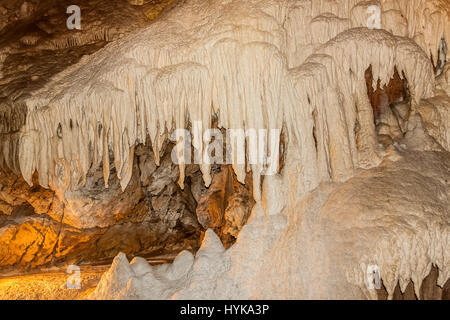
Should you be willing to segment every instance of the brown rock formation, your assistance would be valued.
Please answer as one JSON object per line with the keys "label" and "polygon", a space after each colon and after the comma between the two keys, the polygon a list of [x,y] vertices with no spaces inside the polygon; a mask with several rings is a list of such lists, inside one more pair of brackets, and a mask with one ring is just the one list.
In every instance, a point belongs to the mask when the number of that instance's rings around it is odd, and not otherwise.
{"label": "brown rock formation", "polygon": [[365,75],[367,88],[369,97],[374,113],[374,120],[376,121],[380,116],[384,108],[390,105],[399,101],[404,101],[408,96],[407,82],[404,76],[402,78],[399,74],[397,68],[395,68],[394,74],[388,84],[381,87],[379,78],[377,82],[377,87],[374,89],[372,85],[373,82],[372,67],[371,65],[367,70]]}
{"label": "brown rock formation", "polygon": [[[197,250],[200,233],[200,228],[195,215],[196,202],[189,188],[181,190],[177,184],[178,176],[178,169],[171,161],[169,153],[162,159],[159,167],[152,165],[154,161],[148,147],[138,147],[132,180],[123,194],[112,163],[109,189],[104,188],[102,172],[98,170],[91,172],[84,185],[64,193],[60,190],[52,191],[39,186],[35,175],[35,186],[31,187],[22,179],[11,173],[0,173],[0,268],[15,267],[22,269],[64,263],[96,263],[107,262],[119,252],[124,252],[128,254],[152,255],[163,251],[168,252],[184,249]],[[201,183],[200,171],[193,169],[189,173],[195,183]]]}
{"label": "brown rock formation", "polygon": [[[424,280],[420,289],[420,300],[450,300],[450,280],[446,282],[446,283],[442,288],[437,285],[437,282],[439,271],[435,266],[432,266],[431,270],[427,277]],[[397,285],[393,296],[393,300],[418,300],[414,290],[414,285],[412,281],[410,281],[407,286],[404,292],[401,291],[399,283]],[[379,300],[386,300],[388,296],[386,289],[383,285],[382,288],[377,291]]]}
{"label": "brown rock formation", "polygon": [[238,182],[235,174],[230,166],[223,166],[219,172],[214,175],[211,186],[201,197],[196,211],[199,223],[206,229],[211,228],[221,239],[225,247],[231,246],[235,241],[240,230],[246,223],[255,202],[252,197],[251,182],[251,176],[249,173],[246,178],[247,184],[243,185]]}

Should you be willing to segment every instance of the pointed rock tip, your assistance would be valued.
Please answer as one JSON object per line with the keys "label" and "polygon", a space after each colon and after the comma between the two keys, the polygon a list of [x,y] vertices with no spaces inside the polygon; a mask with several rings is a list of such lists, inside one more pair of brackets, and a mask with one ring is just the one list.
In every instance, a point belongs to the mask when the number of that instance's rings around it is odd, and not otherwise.
{"label": "pointed rock tip", "polygon": [[201,244],[201,246],[198,252],[199,253],[207,251],[223,251],[225,250],[222,243],[220,239],[212,229],[208,229],[205,233],[205,235]]}

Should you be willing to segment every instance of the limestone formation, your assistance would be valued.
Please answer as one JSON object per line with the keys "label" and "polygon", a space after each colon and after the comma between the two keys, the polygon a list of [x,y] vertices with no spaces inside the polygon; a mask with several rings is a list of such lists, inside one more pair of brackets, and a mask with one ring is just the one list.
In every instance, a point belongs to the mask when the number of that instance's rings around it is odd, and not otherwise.
{"label": "limestone formation", "polygon": [[202,195],[198,202],[196,211],[198,220],[204,229],[213,229],[221,239],[223,244],[228,247],[234,242],[243,226],[245,225],[250,215],[254,202],[251,191],[247,188],[252,186],[251,176],[246,177],[247,185],[243,185],[238,182],[235,175],[230,167],[222,167],[221,171],[214,175],[211,186]]}
{"label": "limestone formation", "polygon": [[[195,201],[190,193],[180,190],[177,184],[178,170],[167,156],[160,167],[151,172],[135,167],[132,182],[123,193],[116,178],[111,179],[110,187],[106,191],[102,182],[102,171],[98,170],[89,175],[84,188],[77,188],[62,195],[58,189],[54,192],[38,186],[31,188],[23,179],[11,174],[2,174],[0,181],[0,268],[6,270],[31,268],[74,263],[108,263],[117,254],[122,251],[128,254],[157,255],[163,252],[176,252],[182,249],[196,250],[201,232],[195,214]],[[139,158],[153,159],[148,153],[141,151]],[[145,178],[149,182],[143,185],[139,182]],[[194,176],[200,173],[192,172]]]}
{"label": "limestone formation", "polygon": [[[199,0],[167,1],[124,0],[111,2],[82,0],[83,27],[79,31],[58,28],[68,17],[60,14],[68,2],[15,1],[6,6],[0,3],[0,151],[0,266],[13,269],[76,262],[96,263],[115,258],[89,299],[364,299],[446,298],[449,294],[450,260],[450,69],[447,56],[450,37],[450,3],[446,0]],[[173,262],[154,266],[145,260],[151,253],[179,253]],[[371,276],[376,272],[383,286],[375,290]],[[214,162],[222,151],[227,161]]]}

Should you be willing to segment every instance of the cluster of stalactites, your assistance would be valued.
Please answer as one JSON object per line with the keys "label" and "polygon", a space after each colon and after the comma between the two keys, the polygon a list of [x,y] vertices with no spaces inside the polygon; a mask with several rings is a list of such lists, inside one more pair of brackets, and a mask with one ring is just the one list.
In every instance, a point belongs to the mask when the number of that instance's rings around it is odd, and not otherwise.
{"label": "cluster of stalactites", "polygon": [[364,77],[365,71],[370,65],[374,71],[374,78],[380,79],[381,84],[387,84],[392,77],[396,67],[409,81],[412,100],[417,102],[423,98],[433,96],[435,83],[432,64],[422,50],[412,42],[403,38],[397,38],[384,31],[371,31],[362,27],[344,32],[321,47],[300,66],[291,70],[295,91],[295,102],[292,108],[285,111],[290,131],[301,150],[303,168],[309,169],[301,171],[306,181],[315,180],[316,184],[327,180],[340,181],[345,180],[353,175],[353,169],[360,167],[368,168],[378,164],[380,160],[378,155],[372,107],[368,98]]}
{"label": "cluster of stalactites", "polygon": [[382,27],[396,35],[412,38],[433,60],[435,66],[439,60],[438,52],[442,39],[450,39],[450,30],[449,26],[450,8],[447,0],[435,0],[431,1],[421,0],[401,0],[397,1],[387,0],[380,0],[383,11],[383,23]]}
{"label": "cluster of stalactites", "polygon": [[[124,189],[131,178],[134,145],[138,142],[144,142],[149,135],[157,164],[159,164],[159,154],[164,141],[173,130],[191,127],[193,122],[201,122],[202,132],[192,134],[194,147],[200,152],[206,147],[202,135],[211,125],[212,113],[219,114],[219,127],[238,129],[276,129],[282,127],[283,98],[281,92],[283,82],[287,78],[281,54],[275,48],[265,44],[253,43],[242,46],[232,41],[216,44],[211,52],[212,62],[209,66],[188,62],[155,69],[142,66],[125,64],[109,75],[105,75],[105,79],[92,85],[85,90],[64,96],[45,110],[39,109],[29,113],[27,120],[27,133],[22,136],[20,156],[20,165],[23,176],[29,182],[33,171],[38,170],[40,183],[44,185],[56,183],[63,187],[83,181],[92,163],[97,166],[103,161],[105,181],[107,185],[109,170],[109,149],[113,151],[115,167]],[[245,164],[232,162],[239,181],[244,182],[247,168]],[[206,184],[210,183],[209,164],[201,165]],[[232,159],[237,159],[240,146],[232,144]],[[180,186],[184,179],[184,164],[180,157]],[[53,181],[61,177],[66,177],[60,181]],[[60,168],[64,172],[55,172]]]}
{"label": "cluster of stalactites", "polygon": [[397,286],[398,286],[403,294],[412,279],[414,287],[415,295],[421,299],[421,288],[424,280],[430,273],[432,267],[436,266],[439,270],[437,281],[438,286],[443,287],[450,276],[450,253],[447,247],[450,245],[449,228],[444,227],[440,222],[435,221],[425,223],[419,227],[415,228],[415,233],[397,232],[394,240],[383,240],[376,244],[374,254],[370,256],[365,256],[359,265],[352,267],[347,274],[348,280],[360,287],[362,291],[366,293],[369,298],[377,299],[377,294],[376,290],[368,290],[367,281],[370,266],[378,268],[371,270],[378,271],[382,281],[382,283],[388,294],[388,299],[392,299]]}
{"label": "cluster of stalactites", "polygon": [[[109,177],[109,150],[113,151],[115,167],[124,189],[131,178],[135,142],[145,142],[146,136],[150,137],[157,164],[160,150],[167,133],[179,128],[187,128],[190,121],[201,121],[203,130],[210,128],[212,114],[218,114],[220,127],[237,129],[241,128],[272,129],[281,128],[284,122],[294,135],[303,155],[302,164],[304,171],[314,181],[347,179],[355,167],[372,165],[376,159],[373,120],[363,77],[365,69],[371,64],[375,76],[386,84],[394,72],[395,66],[410,79],[412,97],[418,99],[432,95],[434,76],[430,61],[412,42],[396,38],[382,31],[369,31],[365,29],[355,29],[344,33],[321,48],[297,69],[287,70],[282,54],[276,47],[263,43],[240,44],[236,41],[226,40],[214,44],[206,59],[210,65],[188,62],[161,68],[150,68],[127,63],[116,69],[103,80],[74,93],[65,95],[49,108],[32,111],[27,118],[27,132],[22,136],[20,146],[20,168],[25,179],[29,182],[34,171],[38,171],[40,184],[56,183],[63,187],[82,182],[91,166],[103,162],[106,185]],[[246,165],[234,164],[234,169],[241,182],[245,180]],[[195,148],[201,150],[205,147],[199,135],[193,134]],[[209,165],[202,168],[207,184],[209,180]],[[183,180],[183,165],[180,163],[180,185]],[[362,132],[356,133],[354,129],[357,124]],[[236,153],[239,146],[233,146]]]}
{"label": "cluster of stalactites", "polygon": [[[272,1],[259,11],[256,2],[221,4],[222,15],[218,16],[213,9],[199,26],[190,26],[182,17],[191,14],[180,9],[137,34],[112,44],[56,77],[54,81],[27,101],[28,111],[26,124],[23,128],[18,150],[21,173],[29,183],[35,170],[39,172],[39,181],[43,186],[54,185],[65,188],[83,182],[91,166],[103,165],[106,186],[109,178],[110,150],[113,154],[115,169],[124,189],[131,178],[135,145],[146,141],[149,135],[157,164],[164,139],[175,129],[185,128],[194,122],[201,122],[203,132],[210,128],[212,115],[218,115],[220,128],[241,129],[280,129],[286,127],[300,151],[301,173],[308,183],[307,191],[323,180],[346,180],[355,167],[369,167],[377,163],[373,117],[365,87],[364,72],[371,65],[375,79],[387,84],[396,67],[408,80],[414,101],[433,95],[434,75],[429,57],[410,39],[393,36],[385,31],[360,28],[344,31],[324,45],[316,46],[304,63],[291,70],[292,42],[302,38],[302,29],[282,28],[283,16],[302,21],[307,18],[299,7],[292,8],[292,2]],[[249,166],[232,162],[239,181],[244,182],[246,170],[254,170],[255,193],[259,192],[261,166]],[[288,11],[276,10],[276,17],[270,17],[270,5],[281,4],[291,3]],[[206,148],[200,134],[193,134],[193,145],[199,150]],[[209,165],[201,166],[206,184],[210,182]],[[236,9],[240,5],[249,6],[245,14]],[[184,167],[180,164],[180,185],[184,179]],[[239,146],[234,144],[232,159],[236,159]]]}

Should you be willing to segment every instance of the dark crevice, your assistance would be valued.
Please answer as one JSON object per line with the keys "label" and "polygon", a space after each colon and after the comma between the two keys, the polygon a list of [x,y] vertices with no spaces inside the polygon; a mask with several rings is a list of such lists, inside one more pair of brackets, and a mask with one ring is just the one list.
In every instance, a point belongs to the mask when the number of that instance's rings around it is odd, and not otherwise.
{"label": "dark crevice", "polygon": [[388,84],[381,87],[380,84],[381,82],[378,78],[377,82],[377,86],[375,89],[372,87],[373,81],[372,66],[369,66],[365,73],[365,77],[366,81],[367,91],[371,105],[373,110],[375,124],[379,118],[381,113],[383,112],[383,108],[387,106],[391,106],[396,103],[409,100],[410,96],[408,87],[408,83],[405,76],[403,72],[401,78],[396,66],[394,69],[394,73]]}

